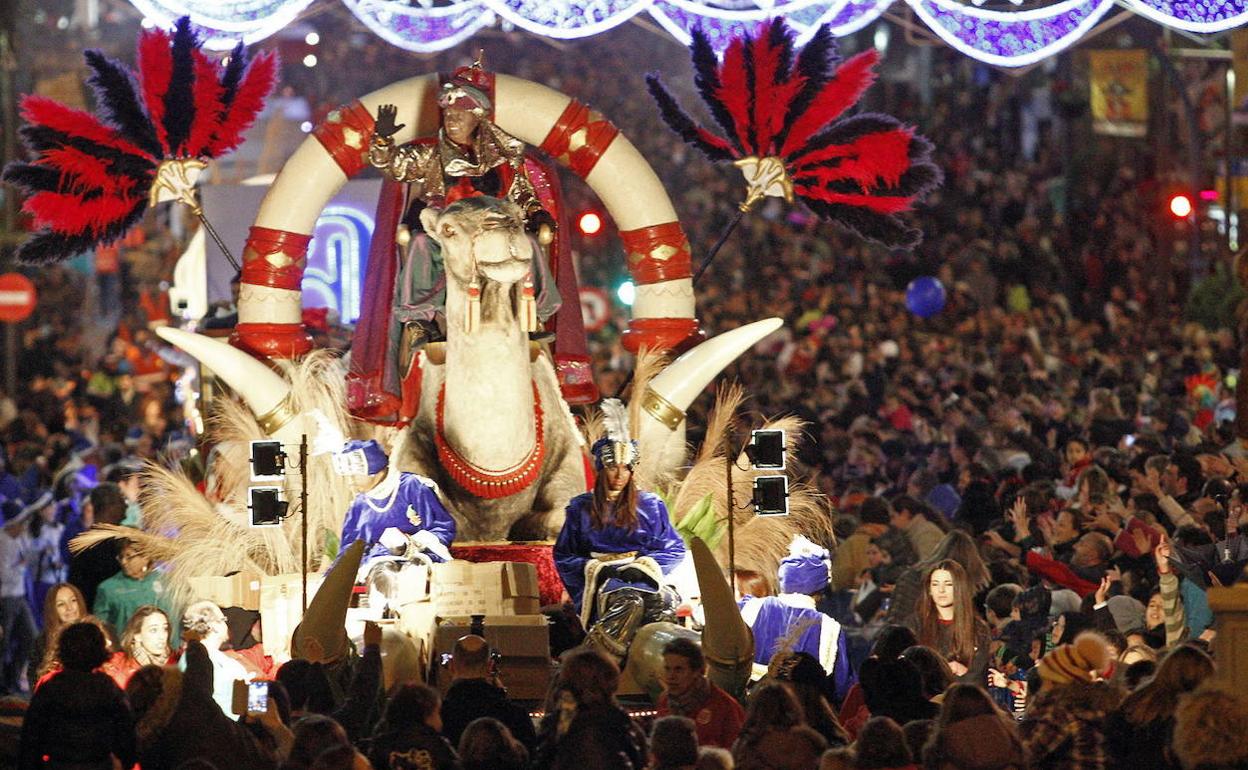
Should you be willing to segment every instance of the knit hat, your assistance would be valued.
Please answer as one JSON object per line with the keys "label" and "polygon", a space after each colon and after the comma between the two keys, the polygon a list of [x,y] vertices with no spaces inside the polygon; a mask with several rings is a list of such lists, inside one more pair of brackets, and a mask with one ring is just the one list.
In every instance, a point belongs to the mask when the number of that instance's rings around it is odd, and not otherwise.
{"label": "knit hat", "polygon": [[1107,608],[1112,616],[1117,630],[1122,633],[1145,627],[1145,606],[1138,600],[1130,596],[1120,595],[1111,597],[1107,601]]}
{"label": "knit hat", "polygon": [[1073,683],[1077,681],[1092,682],[1097,675],[1105,670],[1110,662],[1109,650],[1105,638],[1095,632],[1082,633],[1070,644],[1061,645],[1042,657],[1037,666],[1039,674],[1044,681],[1054,684],[1064,685]]}
{"label": "knit hat", "polygon": [[814,594],[824,590],[829,585],[831,561],[829,552],[801,535],[796,535],[791,543],[788,555],[781,562],[779,569],[779,585],[782,593]]}

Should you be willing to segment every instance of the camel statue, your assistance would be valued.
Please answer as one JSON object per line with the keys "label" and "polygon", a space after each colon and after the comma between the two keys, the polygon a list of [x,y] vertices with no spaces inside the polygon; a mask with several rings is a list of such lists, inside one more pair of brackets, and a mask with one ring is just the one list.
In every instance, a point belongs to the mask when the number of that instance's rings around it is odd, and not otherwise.
{"label": "camel statue", "polygon": [[[553,366],[547,354],[531,356],[529,340],[519,321],[522,286],[537,248],[524,231],[521,212],[515,204],[486,196],[459,200],[442,210],[424,209],[421,218],[426,234],[442,249],[447,277],[445,362],[433,363],[434,356],[422,355],[423,374],[419,410],[398,465],[436,480],[456,513],[459,540],[529,540],[554,538],[561,529],[566,501],[587,489],[581,435],[561,395]],[[472,291],[479,291],[479,326],[468,329]]]}

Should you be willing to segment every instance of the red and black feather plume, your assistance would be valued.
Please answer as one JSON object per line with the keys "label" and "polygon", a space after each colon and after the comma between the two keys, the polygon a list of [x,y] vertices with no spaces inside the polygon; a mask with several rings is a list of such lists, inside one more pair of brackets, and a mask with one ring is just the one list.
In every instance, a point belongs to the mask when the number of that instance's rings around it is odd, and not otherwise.
{"label": "red and black feather plume", "polygon": [[863,236],[891,246],[914,246],[922,235],[899,217],[942,181],[940,171],[931,161],[931,144],[895,118],[881,114],[846,115],[874,80],[877,55],[872,49],[840,62],[828,26],[823,26],[795,56],[794,35],[779,18],[766,23],[756,35],[731,40],[719,61],[706,34],[694,29],[691,47],[697,90],[723,135],[717,134],[699,124],[679,104],[655,74],[647,76],[647,84],[667,125],[714,161],[775,158],[782,164],[793,193],[820,217],[843,224]]}
{"label": "red and black feather plume", "polygon": [[255,120],[276,79],[276,57],[264,53],[249,62],[240,43],[224,67],[205,56],[187,17],[178,21],[172,34],[161,30],[144,31],[138,41],[137,72],[95,50],[84,53],[99,110],[93,115],[38,96],[22,97],[22,138],[33,160],[8,163],[0,178],[28,194],[22,208],[33,217],[38,231],[19,248],[18,259],[31,265],[62,261],[96,245],[119,239],[144,215],[160,164],[168,161],[217,158],[238,146],[246,129]]}

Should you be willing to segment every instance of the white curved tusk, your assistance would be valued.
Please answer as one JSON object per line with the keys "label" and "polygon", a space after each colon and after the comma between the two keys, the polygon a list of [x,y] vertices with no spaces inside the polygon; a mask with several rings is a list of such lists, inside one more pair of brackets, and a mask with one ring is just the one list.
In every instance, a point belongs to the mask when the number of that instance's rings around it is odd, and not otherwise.
{"label": "white curved tusk", "polygon": [[750,348],[783,325],[782,319],[770,318],[751,323],[715,336],[684,353],[651,380],[643,398],[643,417],[638,436],[643,447],[663,447],[661,467],[680,465],[684,451],[684,416],[692,401],[731,363]]}
{"label": "white curved tusk", "polygon": [[158,336],[192,356],[221,379],[244,400],[257,419],[276,414],[286,403],[291,387],[287,381],[267,366],[243,351],[221,341],[199,334],[166,326],[154,330]]}

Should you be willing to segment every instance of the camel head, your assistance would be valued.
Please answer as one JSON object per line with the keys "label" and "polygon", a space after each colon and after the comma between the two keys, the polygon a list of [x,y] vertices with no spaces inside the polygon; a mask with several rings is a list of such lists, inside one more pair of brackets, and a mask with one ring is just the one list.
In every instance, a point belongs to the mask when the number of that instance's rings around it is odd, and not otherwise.
{"label": "camel head", "polygon": [[524,230],[523,214],[519,206],[511,202],[483,196],[459,199],[440,211],[428,207],[421,212],[421,221],[426,233],[441,246],[447,275],[463,289],[476,280],[485,288],[492,283],[506,289],[523,280],[529,273],[534,254],[533,245]]}

